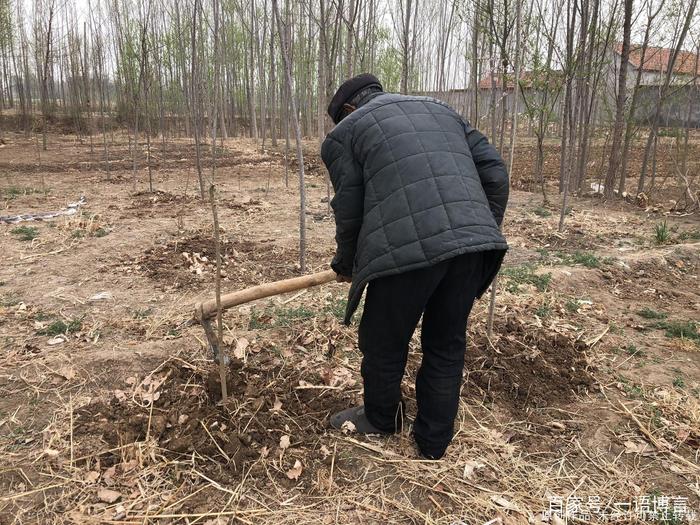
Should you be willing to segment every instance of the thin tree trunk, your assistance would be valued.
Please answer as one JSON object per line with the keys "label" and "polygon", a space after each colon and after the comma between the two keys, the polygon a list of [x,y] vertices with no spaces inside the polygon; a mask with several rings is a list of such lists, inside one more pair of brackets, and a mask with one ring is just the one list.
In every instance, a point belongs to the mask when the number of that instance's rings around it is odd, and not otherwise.
{"label": "thin tree trunk", "polygon": [[198,93],[200,89],[200,85],[198,76],[199,72],[197,66],[198,61],[197,52],[197,42],[198,8],[201,0],[194,0],[191,36],[191,70],[190,77],[191,97],[190,101],[191,117],[194,135],[195,147],[195,161],[200,189],[200,195],[203,200],[206,199],[206,193],[204,177],[201,164],[200,139],[200,110]]}
{"label": "thin tree trunk", "polygon": [[614,187],[620,163],[619,149],[622,141],[623,128],[625,123],[624,118],[625,103],[627,96],[627,77],[630,51],[631,28],[633,4],[633,0],[624,0],[624,8],[623,39],[620,60],[620,69],[618,79],[618,89],[616,101],[616,110],[612,144],[607,173],[605,178],[604,187],[604,194],[606,198],[611,198],[614,193]]}
{"label": "thin tree trunk", "polygon": [[297,158],[299,166],[300,217],[299,215],[300,229],[299,243],[300,261],[300,269],[302,273],[306,273],[306,207],[304,171],[304,160],[302,148],[302,139],[300,125],[297,114],[296,101],[292,95],[293,91],[293,85],[287,43],[281,21],[278,8],[277,0],[272,0],[273,11],[276,19],[282,52],[282,57],[284,65],[286,81],[295,133],[297,154]]}

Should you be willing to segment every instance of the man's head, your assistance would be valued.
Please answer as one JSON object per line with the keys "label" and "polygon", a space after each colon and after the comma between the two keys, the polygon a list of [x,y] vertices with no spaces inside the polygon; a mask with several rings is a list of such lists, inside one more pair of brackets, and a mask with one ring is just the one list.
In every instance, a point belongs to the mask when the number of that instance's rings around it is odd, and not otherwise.
{"label": "man's head", "polygon": [[328,114],[336,125],[350,113],[365,103],[378,93],[383,92],[383,88],[380,82],[374,75],[366,73],[356,76],[345,81],[338,89],[332,99],[328,107]]}

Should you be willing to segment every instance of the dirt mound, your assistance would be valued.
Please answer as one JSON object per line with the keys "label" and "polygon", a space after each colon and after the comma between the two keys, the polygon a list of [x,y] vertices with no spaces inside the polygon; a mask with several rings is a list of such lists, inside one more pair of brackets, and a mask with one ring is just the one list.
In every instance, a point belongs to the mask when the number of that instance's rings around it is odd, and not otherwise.
{"label": "dirt mound", "polygon": [[[138,269],[152,279],[180,288],[200,284],[211,284],[214,280],[216,264],[214,241],[209,235],[199,233],[185,237],[180,237],[146,250],[141,258],[137,261]],[[222,278],[224,282],[248,285],[288,278],[298,275],[298,271],[293,262],[296,258],[296,253],[275,244],[271,238],[257,241],[245,240],[230,240],[224,234],[220,240],[220,251],[222,258]]]}
{"label": "dirt mound", "polygon": [[466,364],[466,378],[468,383],[477,387],[491,400],[517,412],[524,411],[528,407],[559,406],[572,400],[577,393],[583,393],[593,386],[593,381],[584,352],[585,344],[563,335],[529,326],[514,316],[494,328],[496,333],[505,334],[491,345],[484,335],[477,335],[469,346],[475,350],[467,351]]}
{"label": "dirt mound", "polygon": [[177,204],[189,202],[197,199],[190,195],[181,194],[177,195],[169,192],[158,190],[152,191],[154,192],[143,191],[133,194],[134,199],[129,207],[132,208],[140,208],[144,206],[157,206],[161,204]]}
{"label": "dirt mound", "polygon": [[196,202],[198,199],[191,195],[179,194],[175,194],[159,190],[151,192],[144,191],[133,194],[133,198],[126,208],[128,212],[122,215],[122,218],[134,217],[144,218],[161,217],[166,216],[171,217],[175,217],[184,211],[185,206]]}
{"label": "dirt mound", "polygon": [[[236,361],[229,366],[227,381],[229,399],[225,406],[220,403],[221,395],[218,368],[200,369],[179,361],[170,361],[145,377],[130,394],[117,390],[111,401],[95,401],[80,410],[76,418],[75,437],[86,446],[93,446],[100,439],[111,449],[150,437],[171,457],[191,457],[193,453],[210,460],[200,464],[216,481],[230,481],[240,477],[244,470],[262,457],[284,457],[283,468],[292,468],[298,455],[294,447],[304,443],[304,475],[311,476],[312,466],[315,461],[322,463],[324,458],[314,458],[313,445],[323,436],[329,413],[348,404],[340,389],[323,389],[324,378],[318,373],[283,370],[279,362],[247,367]],[[111,460],[119,462],[118,453]],[[321,387],[308,388],[312,383]]]}
{"label": "dirt mound", "polygon": [[[682,305],[693,310],[697,301],[697,282],[696,277],[700,263],[700,250],[694,245],[684,246],[680,245],[666,252],[655,253],[650,250],[648,255],[636,259],[630,258],[622,264],[613,265],[601,273],[617,297],[625,300],[638,302],[645,299],[649,301],[659,300],[670,301],[666,307],[675,307]],[[670,280],[674,283],[673,287],[665,285]]]}

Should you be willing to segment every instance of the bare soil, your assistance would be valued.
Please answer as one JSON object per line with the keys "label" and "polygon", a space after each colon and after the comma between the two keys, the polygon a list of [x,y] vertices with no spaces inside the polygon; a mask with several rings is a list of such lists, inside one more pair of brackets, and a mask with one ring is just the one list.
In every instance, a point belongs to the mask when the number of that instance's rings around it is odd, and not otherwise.
{"label": "bare soil", "polygon": [[[487,297],[478,301],[472,313],[462,395],[454,442],[442,462],[420,460],[409,435],[415,411],[414,377],[421,360],[419,334],[412,339],[403,390],[407,405],[402,433],[383,439],[330,430],[327,416],[362,399],[357,327],[341,325],[348,286],[335,283],[238,307],[224,314],[224,347],[231,360],[227,375],[228,399],[222,403],[218,368],[212,363],[202,329],[192,319],[195,302],[213,297],[215,262],[210,203],[200,199],[192,141],[169,139],[152,143],[150,192],[145,146],[141,145],[135,173],[127,139],[117,133],[107,167],[100,144],[81,143],[69,135],[51,135],[47,153],[19,134],[0,150],[0,215],[57,210],[85,195],[86,203],[77,215],[0,227],[0,523],[483,523],[499,518],[503,524],[543,523],[550,497],[599,497],[606,505],[651,495],[685,498],[689,509],[700,512],[700,343],[697,336],[700,317],[700,222],[697,215],[678,210],[673,176],[667,176],[663,192],[642,207],[622,200],[606,202],[596,197],[572,197],[563,233],[558,232],[558,195],[551,179],[548,203],[538,194],[514,189],[504,228],[511,247],[499,280],[493,338],[486,338]],[[294,160],[285,168],[285,153],[246,139],[227,139],[217,150],[216,171],[224,292],[300,275],[298,196]],[[326,269],[334,251],[334,226],[316,142],[307,143],[306,273]],[[526,140],[515,162],[514,186],[524,187],[534,153]],[[202,147],[204,174],[211,176],[211,147]],[[548,145],[547,156],[552,180],[557,146]],[[660,159],[660,180],[673,167]],[[604,153],[593,148],[592,164],[598,166]],[[642,522],[632,514],[615,523]],[[654,233],[666,223],[664,239]]]}

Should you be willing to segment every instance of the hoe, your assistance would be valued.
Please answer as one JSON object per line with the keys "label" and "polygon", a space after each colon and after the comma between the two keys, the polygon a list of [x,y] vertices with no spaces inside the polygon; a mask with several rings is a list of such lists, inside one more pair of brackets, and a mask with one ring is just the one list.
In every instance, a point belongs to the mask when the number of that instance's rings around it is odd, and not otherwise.
{"label": "hoe", "polygon": [[[336,273],[332,270],[325,271],[284,280],[268,283],[221,295],[220,299],[221,311],[259,299],[272,296],[295,291],[327,283],[336,280]],[[217,338],[212,325],[212,321],[217,315],[217,304],[216,299],[211,299],[195,305],[195,319],[203,326],[208,344],[216,362],[221,362],[221,354]]]}

